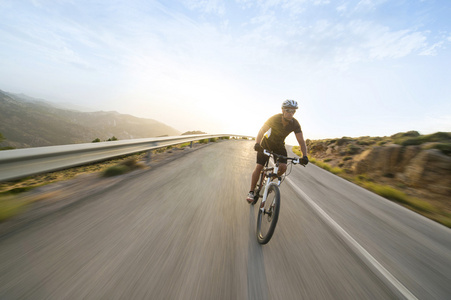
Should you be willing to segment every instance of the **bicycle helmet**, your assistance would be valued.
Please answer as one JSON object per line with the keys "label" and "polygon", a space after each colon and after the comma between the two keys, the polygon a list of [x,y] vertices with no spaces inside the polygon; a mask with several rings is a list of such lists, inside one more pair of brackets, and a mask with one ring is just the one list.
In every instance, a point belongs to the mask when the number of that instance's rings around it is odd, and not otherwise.
{"label": "bicycle helmet", "polygon": [[291,108],[298,109],[298,105],[296,101],[294,100],[285,100],[282,104],[282,109],[287,108]]}

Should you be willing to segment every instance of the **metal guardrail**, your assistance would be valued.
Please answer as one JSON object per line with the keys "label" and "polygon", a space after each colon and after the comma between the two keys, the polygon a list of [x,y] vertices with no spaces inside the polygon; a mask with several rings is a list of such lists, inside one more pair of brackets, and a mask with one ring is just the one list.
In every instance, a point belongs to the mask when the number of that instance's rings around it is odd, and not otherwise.
{"label": "metal guardrail", "polygon": [[59,170],[91,163],[129,154],[148,151],[164,147],[206,139],[225,137],[254,138],[249,136],[229,134],[203,134],[199,135],[192,135],[152,138],[93,143],[53,146],[0,151],[0,181],[4,181],[17,179],[32,175]]}

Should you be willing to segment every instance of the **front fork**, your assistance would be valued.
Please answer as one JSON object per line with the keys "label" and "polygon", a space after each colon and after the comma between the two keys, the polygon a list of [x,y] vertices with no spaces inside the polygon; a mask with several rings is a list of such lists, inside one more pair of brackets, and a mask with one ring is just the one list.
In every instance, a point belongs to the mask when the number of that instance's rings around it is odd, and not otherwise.
{"label": "front fork", "polygon": [[[271,214],[271,212],[269,212],[265,211],[264,206],[265,208],[265,203],[267,199],[267,197],[269,193],[269,185],[273,184],[272,183],[271,181],[266,181],[265,187],[264,190],[263,198],[261,202],[260,209],[263,214]],[[277,186],[279,186],[281,182],[281,178],[279,177],[278,176],[278,181]]]}
{"label": "front fork", "polygon": [[[268,213],[264,210],[264,206],[267,198],[269,186],[270,185],[272,181],[271,178],[275,176],[277,176],[278,170],[278,164],[276,164],[273,170],[273,173],[268,174],[268,176],[264,173],[265,178],[262,181],[262,185],[256,196],[256,197],[260,197],[259,195],[263,188],[263,198],[260,207],[261,212],[264,214]],[[277,185],[280,186],[281,181],[281,177],[278,177],[278,181]],[[263,182],[264,184],[264,190],[263,187]]]}

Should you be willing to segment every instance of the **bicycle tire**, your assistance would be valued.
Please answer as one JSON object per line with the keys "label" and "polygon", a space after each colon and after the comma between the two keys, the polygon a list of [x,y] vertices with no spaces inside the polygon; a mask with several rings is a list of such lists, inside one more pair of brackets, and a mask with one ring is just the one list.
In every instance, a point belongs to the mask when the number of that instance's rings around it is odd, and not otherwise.
{"label": "bicycle tire", "polygon": [[257,239],[260,244],[267,244],[272,237],[277,224],[280,208],[280,192],[279,188],[276,183],[271,183],[268,189],[268,194],[267,198],[265,202],[264,213],[260,206],[257,219]]}

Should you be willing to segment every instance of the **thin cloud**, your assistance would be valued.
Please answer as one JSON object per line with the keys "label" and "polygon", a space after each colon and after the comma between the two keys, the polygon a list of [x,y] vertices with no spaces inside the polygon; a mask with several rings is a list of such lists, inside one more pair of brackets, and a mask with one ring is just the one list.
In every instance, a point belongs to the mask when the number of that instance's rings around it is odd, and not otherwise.
{"label": "thin cloud", "polygon": [[185,6],[192,10],[198,10],[202,12],[202,13],[222,15],[224,14],[226,9],[225,6],[225,2],[222,0],[185,0],[182,2],[186,5]]}

